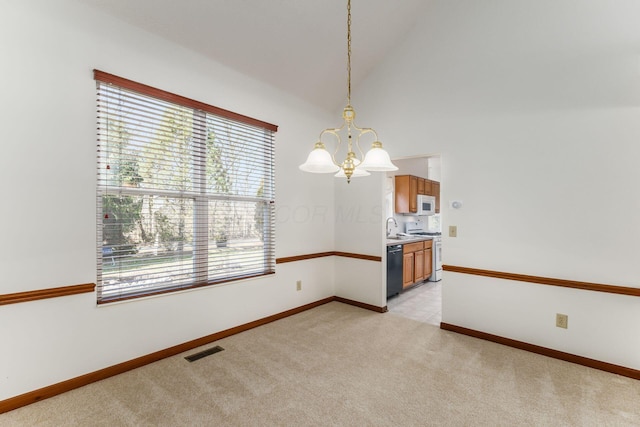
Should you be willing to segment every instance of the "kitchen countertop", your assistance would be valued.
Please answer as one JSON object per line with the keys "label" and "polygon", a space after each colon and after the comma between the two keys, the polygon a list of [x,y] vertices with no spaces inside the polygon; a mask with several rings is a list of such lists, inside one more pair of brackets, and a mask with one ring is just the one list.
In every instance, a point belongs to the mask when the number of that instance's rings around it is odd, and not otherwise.
{"label": "kitchen countertop", "polygon": [[400,239],[386,239],[386,244],[387,246],[392,245],[404,244],[422,241],[433,240],[433,236],[416,236],[414,237],[404,237]]}

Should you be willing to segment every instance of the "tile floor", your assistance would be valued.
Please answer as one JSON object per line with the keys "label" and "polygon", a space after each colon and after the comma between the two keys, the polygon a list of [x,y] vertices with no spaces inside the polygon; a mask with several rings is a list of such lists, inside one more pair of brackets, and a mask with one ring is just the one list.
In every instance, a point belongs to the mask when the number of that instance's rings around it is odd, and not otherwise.
{"label": "tile floor", "polygon": [[414,286],[387,300],[387,306],[389,311],[398,315],[438,326],[440,325],[442,314],[442,280],[437,282],[425,282]]}

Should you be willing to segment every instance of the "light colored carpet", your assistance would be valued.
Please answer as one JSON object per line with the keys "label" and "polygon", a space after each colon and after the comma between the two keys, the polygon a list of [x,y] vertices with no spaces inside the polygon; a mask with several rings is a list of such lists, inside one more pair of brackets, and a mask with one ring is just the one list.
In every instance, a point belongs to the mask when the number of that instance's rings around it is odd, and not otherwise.
{"label": "light colored carpet", "polygon": [[[200,348],[2,415],[0,421],[1,426],[320,426],[640,426],[640,381],[611,374],[441,330],[437,327],[388,313],[379,314],[340,303],[333,302],[282,320],[230,337]],[[226,350],[191,363],[182,357],[216,345]]]}

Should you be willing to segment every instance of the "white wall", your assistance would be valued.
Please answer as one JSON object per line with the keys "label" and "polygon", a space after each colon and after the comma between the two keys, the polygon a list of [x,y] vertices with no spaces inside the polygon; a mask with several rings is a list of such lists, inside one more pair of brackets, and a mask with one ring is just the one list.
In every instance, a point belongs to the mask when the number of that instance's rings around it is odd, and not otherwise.
{"label": "white wall", "polygon": [[383,187],[386,177],[382,172],[373,172],[370,176],[352,179],[351,183],[347,184],[346,179],[336,179],[335,188],[336,210],[335,237],[335,250],[382,257],[382,262],[340,257],[336,257],[335,283],[337,296],[381,307],[386,306],[386,250],[384,237]]}
{"label": "white wall", "polygon": [[[0,6],[0,37],[3,41],[0,115],[3,119],[2,154],[0,158],[0,182],[2,186],[0,261],[1,265],[0,294],[96,282],[95,178],[96,174],[95,83],[91,72],[95,68],[279,125],[276,141],[276,181],[277,219],[276,252],[278,257],[334,250],[334,193],[332,181],[297,170],[314,143],[313,137],[333,116],[175,45],[71,1],[1,1]],[[334,295],[334,261],[331,257],[277,265],[276,274],[264,278],[98,307],[93,293],[0,307],[0,400],[17,395],[295,307]],[[303,291],[295,291],[295,280],[303,280]],[[304,145],[305,134],[312,136]]]}
{"label": "white wall", "polygon": [[396,171],[388,172],[388,174],[393,176],[398,175],[413,175],[424,178],[428,178],[429,164],[429,157],[415,157],[398,159],[394,159],[393,162],[399,169]]}
{"label": "white wall", "polygon": [[[640,192],[636,191],[640,178],[640,143],[640,28],[635,20],[640,14],[640,3],[629,0],[536,1],[510,0],[468,2],[436,0],[408,39],[355,91],[354,104],[384,137],[385,146],[395,158],[434,152],[442,154],[443,227],[458,225],[458,238],[443,237],[444,264],[623,286],[639,287]],[[640,317],[638,298],[448,273],[444,274],[443,321],[640,370]],[[557,312],[569,314],[569,330],[554,327]],[[464,200],[462,210],[449,209],[449,200]]]}

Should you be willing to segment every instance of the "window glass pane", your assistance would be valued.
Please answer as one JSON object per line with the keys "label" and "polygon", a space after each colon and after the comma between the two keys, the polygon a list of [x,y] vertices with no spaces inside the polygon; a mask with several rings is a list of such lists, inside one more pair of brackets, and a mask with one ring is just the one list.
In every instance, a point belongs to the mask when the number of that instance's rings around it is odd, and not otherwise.
{"label": "window glass pane", "polygon": [[118,196],[108,195],[103,197],[102,291],[103,297],[140,293],[151,290],[185,286],[194,282],[193,225],[193,200],[150,196]]}
{"label": "window glass pane", "polygon": [[269,136],[262,130],[211,116],[207,116],[207,162],[206,166],[207,184],[207,190],[214,194],[231,194],[242,196],[255,197],[261,191],[261,197],[265,197],[265,179],[270,173],[274,161],[270,152]]}
{"label": "window glass pane", "polygon": [[106,180],[107,185],[123,185],[154,189],[160,189],[188,191],[193,188],[194,163],[193,156],[193,140],[194,118],[193,110],[163,102],[155,102],[151,98],[112,87],[108,87],[106,98],[102,100],[106,113],[106,127],[103,134],[102,153],[108,166]]}
{"label": "window glass pane", "polygon": [[156,98],[148,93],[141,93],[98,81],[98,173],[97,202],[98,250],[97,277],[99,302],[226,281],[275,272],[274,230],[275,226],[274,191],[274,154],[273,131]]}
{"label": "window glass pane", "polygon": [[264,254],[271,252],[271,242],[267,239],[265,244],[264,224],[269,222],[270,212],[268,203],[262,202],[229,201],[215,200],[209,202],[210,219],[208,233],[208,237],[210,250],[208,259],[209,281],[215,281],[230,276],[249,275],[271,270],[270,257]]}

